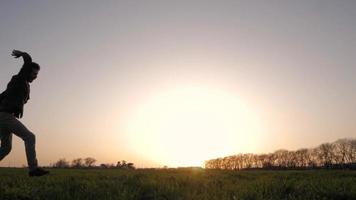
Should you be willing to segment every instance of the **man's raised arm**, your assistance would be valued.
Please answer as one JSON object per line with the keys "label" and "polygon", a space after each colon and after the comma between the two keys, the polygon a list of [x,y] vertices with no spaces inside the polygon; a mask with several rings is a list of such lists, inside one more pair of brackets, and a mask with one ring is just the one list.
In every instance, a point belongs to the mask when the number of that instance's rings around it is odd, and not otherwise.
{"label": "man's raised arm", "polygon": [[13,50],[11,55],[15,57],[16,58],[22,57],[24,61],[25,64],[31,63],[32,62],[32,58],[31,57],[28,53],[17,50]]}

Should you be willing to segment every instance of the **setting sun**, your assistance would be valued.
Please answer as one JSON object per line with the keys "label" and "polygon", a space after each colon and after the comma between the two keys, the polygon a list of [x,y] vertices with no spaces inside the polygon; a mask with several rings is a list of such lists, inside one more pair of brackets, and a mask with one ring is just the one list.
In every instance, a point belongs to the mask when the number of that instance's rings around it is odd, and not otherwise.
{"label": "setting sun", "polygon": [[137,153],[162,165],[177,166],[203,166],[204,160],[214,157],[232,154],[239,152],[246,152],[253,151],[257,144],[260,132],[258,122],[255,115],[249,111],[248,107],[237,95],[233,95],[221,90],[212,89],[195,86],[187,87],[177,88],[152,95],[140,105],[131,117],[127,129],[130,140],[130,144]]}

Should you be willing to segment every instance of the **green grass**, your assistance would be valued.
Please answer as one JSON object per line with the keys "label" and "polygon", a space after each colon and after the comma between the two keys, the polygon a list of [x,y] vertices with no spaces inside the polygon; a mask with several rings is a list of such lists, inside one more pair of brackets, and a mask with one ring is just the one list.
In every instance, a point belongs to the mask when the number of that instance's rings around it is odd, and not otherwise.
{"label": "green grass", "polygon": [[145,200],[156,199],[160,200],[167,199],[177,200],[186,199],[214,199],[218,200],[229,199],[233,200],[284,199],[296,200],[331,199],[339,200],[348,199],[356,199],[356,171],[329,170],[291,171],[231,171],[188,169],[167,169],[155,170],[151,169],[133,170],[108,169],[104,170],[98,169],[50,169],[51,175],[44,177],[28,178],[26,169],[8,169],[2,168],[0,172],[0,200],[15,199],[71,199],[123,199],[128,200],[132,199]]}

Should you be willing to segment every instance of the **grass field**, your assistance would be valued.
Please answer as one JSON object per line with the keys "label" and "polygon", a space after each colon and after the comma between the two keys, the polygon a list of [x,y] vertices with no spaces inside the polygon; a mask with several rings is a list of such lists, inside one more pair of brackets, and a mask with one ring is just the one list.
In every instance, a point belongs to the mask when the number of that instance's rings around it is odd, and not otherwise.
{"label": "grass field", "polygon": [[26,169],[15,169],[1,168],[0,173],[0,200],[15,199],[95,199],[123,199],[127,200],[134,199],[142,200],[159,199],[170,199],[174,200],[183,199],[214,199],[218,200],[229,199],[234,200],[243,199],[247,200],[262,199],[297,199],[304,200],[321,199],[325,200],[330,199],[340,200],[347,199],[356,199],[356,171],[321,170],[299,171],[230,171],[191,169],[161,169],[157,170],[151,169],[130,170],[110,169],[50,169],[51,175],[44,177],[28,178]]}

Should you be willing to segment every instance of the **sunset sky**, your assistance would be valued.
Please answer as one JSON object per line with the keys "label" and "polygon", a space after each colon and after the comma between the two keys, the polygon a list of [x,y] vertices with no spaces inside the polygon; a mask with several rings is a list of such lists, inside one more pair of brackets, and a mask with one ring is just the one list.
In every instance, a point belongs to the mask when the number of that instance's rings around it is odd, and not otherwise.
{"label": "sunset sky", "polygon": [[[23,62],[10,56],[12,49],[27,51],[41,67],[38,79],[31,84],[31,99],[25,106],[24,118],[20,120],[36,134],[39,165],[47,165],[61,158],[69,160],[80,157],[95,157],[98,163],[115,163],[120,160],[132,161],[137,167],[186,166],[203,166],[204,160],[240,153],[269,153],[281,148],[292,150],[304,147],[314,147],[324,142],[332,142],[340,138],[356,138],[356,0],[254,0],[250,1],[204,0],[121,1],[117,0],[65,0],[59,1],[37,0],[1,0],[0,8],[0,90],[4,90],[12,75],[18,72]],[[9,156],[0,162],[0,166],[21,166],[26,163],[24,143],[14,136],[13,149]]]}

